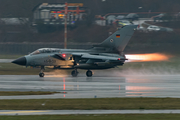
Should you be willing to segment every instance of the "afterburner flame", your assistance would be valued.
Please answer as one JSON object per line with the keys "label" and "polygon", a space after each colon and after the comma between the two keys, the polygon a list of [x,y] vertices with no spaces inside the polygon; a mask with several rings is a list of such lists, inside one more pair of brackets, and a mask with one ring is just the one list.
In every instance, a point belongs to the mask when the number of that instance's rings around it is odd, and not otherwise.
{"label": "afterburner flame", "polygon": [[171,56],[172,58],[172,56],[159,53],[152,53],[148,54],[127,54],[126,57],[127,58],[129,62],[141,62],[156,61],[168,61]]}

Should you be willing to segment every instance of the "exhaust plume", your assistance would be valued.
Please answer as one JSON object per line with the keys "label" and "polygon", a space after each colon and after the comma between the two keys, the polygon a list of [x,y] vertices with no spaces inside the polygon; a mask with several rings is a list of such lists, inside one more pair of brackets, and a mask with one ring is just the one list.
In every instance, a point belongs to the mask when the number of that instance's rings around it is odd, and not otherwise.
{"label": "exhaust plume", "polygon": [[172,56],[159,53],[150,53],[146,54],[127,54],[126,57],[128,60],[127,62],[143,62],[158,61],[168,61]]}

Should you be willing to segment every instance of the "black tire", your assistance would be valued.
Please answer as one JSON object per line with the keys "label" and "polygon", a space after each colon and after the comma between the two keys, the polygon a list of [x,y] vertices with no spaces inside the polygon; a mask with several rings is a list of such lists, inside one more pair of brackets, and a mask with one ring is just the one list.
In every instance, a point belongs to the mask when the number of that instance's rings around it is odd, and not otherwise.
{"label": "black tire", "polygon": [[93,74],[92,71],[88,70],[86,73],[87,78],[88,77],[92,77]]}
{"label": "black tire", "polygon": [[78,73],[77,71],[73,70],[71,73],[71,74],[73,77],[77,77]]}
{"label": "black tire", "polygon": [[44,73],[39,73],[39,77],[44,77]]}

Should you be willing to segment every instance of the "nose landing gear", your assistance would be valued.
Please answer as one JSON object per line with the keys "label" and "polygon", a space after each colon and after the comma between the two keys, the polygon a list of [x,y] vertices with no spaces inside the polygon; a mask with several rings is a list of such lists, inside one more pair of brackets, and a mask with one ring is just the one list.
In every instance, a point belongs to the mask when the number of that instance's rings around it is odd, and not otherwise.
{"label": "nose landing gear", "polygon": [[44,75],[43,71],[45,70],[43,65],[42,67],[41,65],[41,71],[40,69],[39,77],[44,77]]}
{"label": "nose landing gear", "polygon": [[39,77],[44,77],[44,73],[39,73]]}

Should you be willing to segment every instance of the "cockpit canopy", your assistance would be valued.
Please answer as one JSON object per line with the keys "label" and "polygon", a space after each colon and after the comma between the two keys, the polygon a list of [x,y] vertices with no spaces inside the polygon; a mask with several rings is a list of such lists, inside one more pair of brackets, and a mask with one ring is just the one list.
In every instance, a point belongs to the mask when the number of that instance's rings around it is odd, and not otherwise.
{"label": "cockpit canopy", "polygon": [[54,48],[43,48],[39,49],[31,53],[30,55],[34,55],[38,54],[47,53],[60,52],[60,49]]}

